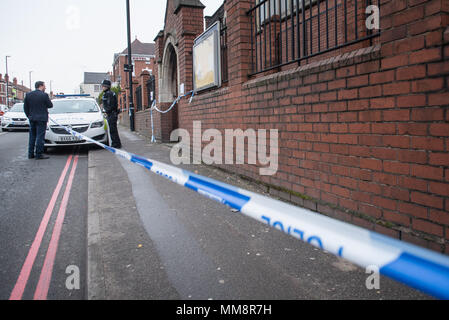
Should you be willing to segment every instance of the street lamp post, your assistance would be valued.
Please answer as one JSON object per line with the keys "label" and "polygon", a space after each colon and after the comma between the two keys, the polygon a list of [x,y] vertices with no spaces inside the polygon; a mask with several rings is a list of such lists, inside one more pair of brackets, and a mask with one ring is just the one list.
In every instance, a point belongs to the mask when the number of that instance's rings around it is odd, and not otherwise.
{"label": "street lamp post", "polygon": [[134,115],[133,94],[133,78],[132,80],[133,75],[132,60],[131,37],[130,14],[130,5],[129,0],[126,0],[127,18],[127,26],[128,48],[128,61],[129,83],[129,93],[130,91],[129,100],[129,107],[130,125],[130,129],[131,131],[135,131]]}
{"label": "street lamp post", "polygon": [[12,57],[10,56],[6,56],[6,73],[5,77],[6,83],[6,105],[8,109],[9,107],[9,83],[8,66],[8,58]]}

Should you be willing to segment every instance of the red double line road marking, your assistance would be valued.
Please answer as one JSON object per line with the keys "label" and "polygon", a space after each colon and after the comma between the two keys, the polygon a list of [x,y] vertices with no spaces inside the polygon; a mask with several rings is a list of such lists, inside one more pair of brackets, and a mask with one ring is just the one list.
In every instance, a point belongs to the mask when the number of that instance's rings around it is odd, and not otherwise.
{"label": "red double line road marking", "polygon": [[67,160],[66,164],[62,172],[57,185],[54,191],[50,201],[35,237],[32,246],[31,246],[26,259],[22,267],[20,274],[12,292],[10,296],[10,300],[21,300],[31,272],[36,257],[42,242],[43,238],[54,208],[59,195],[60,191],[61,190],[73,156],[71,155]]}
{"label": "red double line road marking", "polygon": [[62,200],[55,224],[50,242],[45,259],[44,264],[41,270],[40,278],[34,295],[34,300],[46,300],[51,280],[52,273],[62,228],[65,217],[66,212],[72,186],[77,166],[78,160],[78,156],[76,156],[74,160],[73,164]]}

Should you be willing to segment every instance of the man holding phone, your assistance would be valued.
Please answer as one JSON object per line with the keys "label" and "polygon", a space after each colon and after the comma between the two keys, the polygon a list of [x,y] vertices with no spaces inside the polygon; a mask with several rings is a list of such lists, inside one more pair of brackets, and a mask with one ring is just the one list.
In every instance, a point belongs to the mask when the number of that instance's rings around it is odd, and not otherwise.
{"label": "man holding phone", "polygon": [[44,150],[45,134],[49,117],[48,109],[54,107],[47,93],[45,93],[46,88],[44,82],[39,81],[35,83],[35,91],[29,92],[26,96],[24,102],[24,111],[29,120],[30,124],[29,139],[28,158],[38,160],[45,159],[49,159],[49,157],[43,154]]}

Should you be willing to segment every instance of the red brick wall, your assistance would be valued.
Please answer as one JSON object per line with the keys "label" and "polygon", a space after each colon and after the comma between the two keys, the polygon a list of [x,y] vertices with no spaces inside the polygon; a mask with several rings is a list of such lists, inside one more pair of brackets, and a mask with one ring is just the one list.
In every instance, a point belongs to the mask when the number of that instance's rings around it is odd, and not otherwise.
{"label": "red brick wall", "polygon": [[[300,66],[288,66],[287,70],[250,79],[251,65],[250,24],[246,13],[254,2],[247,0],[227,0],[225,4],[228,20],[228,53],[230,78],[228,87],[198,94],[191,105],[184,99],[179,106],[180,127],[192,131],[192,121],[201,120],[203,129],[214,128],[221,130],[234,128],[279,129],[279,170],[275,176],[260,176],[256,165],[223,166],[224,168],[266,184],[272,194],[311,209],[352,223],[442,252],[449,253],[449,72],[449,2],[444,0],[381,0],[381,36],[371,45],[367,42],[363,43],[364,48],[354,47],[351,52],[337,51],[316,57]],[[186,91],[191,90],[191,36],[186,36],[187,41],[179,41],[183,56],[180,60],[181,82],[186,83]],[[181,35],[185,21],[182,14],[167,20],[166,33],[176,27],[176,34]]]}
{"label": "red brick wall", "polygon": [[[153,111],[154,134],[156,141],[170,141],[170,134],[173,130],[173,124],[174,118],[177,114],[178,107],[174,107],[169,113],[163,114]],[[150,109],[146,109],[146,110],[135,113],[135,130],[139,132],[148,137],[152,137],[151,116]],[[122,124],[129,127],[129,115],[124,112],[123,117]],[[163,111],[169,108],[171,104],[158,104],[158,107],[162,108]]]}
{"label": "red brick wall", "polygon": [[226,167],[232,171],[269,184],[273,193],[317,211],[384,233],[440,251],[449,252],[449,117],[448,108],[449,55],[448,6],[446,1],[400,1],[382,1],[382,9],[380,45],[354,51],[334,58],[326,59],[291,70],[247,81],[249,65],[245,52],[249,43],[245,11],[251,1],[226,1],[231,52],[229,52],[231,87],[197,95],[193,104],[181,103],[180,110],[181,127],[191,130],[193,121],[202,120],[203,129],[248,128],[278,128],[280,135],[279,172],[273,177],[259,176],[257,166],[243,165]]}

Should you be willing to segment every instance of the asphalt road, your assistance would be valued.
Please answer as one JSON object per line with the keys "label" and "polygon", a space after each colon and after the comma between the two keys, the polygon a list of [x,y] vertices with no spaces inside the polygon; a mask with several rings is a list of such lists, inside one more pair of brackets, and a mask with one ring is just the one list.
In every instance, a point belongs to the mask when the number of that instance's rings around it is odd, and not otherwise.
{"label": "asphalt road", "polygon": [[[27,159],[28,132],[0,133],[0,300],[13,298],[26,300],[35,298],[46,299],[84,299],[86,295],[86,224],[87,202],[87,148],[66,148],[49,150],[50,159],[38,161]],[[79,269],[79,290],[76,277]],[[66,281],[69,277],[68,285],[71,290],[66,287]],[[61,179],[59,194],[57,186]],[[69,182],[73,175],[71,186]],[[48,224],[44,223],[48,217]]]}

